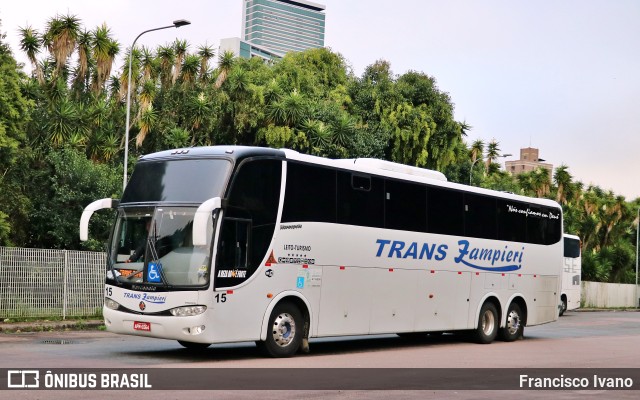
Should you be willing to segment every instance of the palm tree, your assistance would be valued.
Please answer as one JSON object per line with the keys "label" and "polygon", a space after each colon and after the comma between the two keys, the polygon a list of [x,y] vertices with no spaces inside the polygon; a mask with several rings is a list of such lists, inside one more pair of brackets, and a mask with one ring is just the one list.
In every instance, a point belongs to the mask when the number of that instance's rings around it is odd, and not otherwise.
{"label": "palm tree", "polygon": [[188,87],[192,86],[195,83],[201,63],[201,58],[197,55],[187,55],[184,60],[182,67],[182,72],[181,77],[183,84]]}
{"label": "palm tree", "polygon": [[225,51],[225,52],[219,55],[219,60],[218,67],[219,73],[215,83],[215,88],[220,88],[227,78],[227,77],[235,62],[235,56],[233,52],[229,51]]}
{"label": "palm tree", "polygon": [[[140,60],[142,56],[141,50],[135,48],[130,52],[128,53],[124,60],[122,71],[119,78],[119,98],[125,100],[129,84],[128,76],[129,74],[129,66],[131,63],[131,93],[135,93],[139,79]],[[130,63],[128,59],[133,56]]]}
{"label": "palm tree", "polygon": [[535,186],[533,180],[533,172],[525,172],[517,175],[516,177],[522,194],[526,196],[530,196],[535,194]]}
{"label": "palm tree", "polygon": [[96,63],[96,73],[94,77],[94,92],[99,93],[104,87],[105,83],[109,77],[115,56],[119,53],[119,44],[110,37],[110,29],[104,24],[96,29],[93,34],[92,48]]}
{"label": "palm tree", "polygon": [[266,103],[268,104],[272,103],[281,99],[282,95],[282,89],[274,78],[269,81],[264,88],[263,96]]}
{"label": "palm tree", "polygon": [[328,127],[322,122],[317,120],[307,119],[302,124],[301,131],[305,133],[311,147],[311,153],[318,154],[320,153],[331,144],[331,133]]}
{"label": "palm tree", "polygon": [[470,125],[465,121],[459,123],[461,136],[467,136],[467,132],[471,130],[472,128],[472,126]]}
{"label": "palm tree", "polygon": [[75,49],[80,29],[80,20],[75,16],[67,15],[65,16],[57,16],[50,19],[47,24],[47,29],[44,35],[44,41],[54,58],[56,65],[55,75],[58,75]]}
{"label": "palm tree", "polygon": [[46,89],[47,99],[50,101],[49,106],[54,108],[58,106],[58,104],[66,100],[68,96],[68,90],[65,79],[58,78],[50,84],[46,85]]}
{"label": "palm tree", "polygon": [[139,147],[142,145],[147,135],[151,130],[154,126],[158,118],[157,113],[151,104],[147,109],[143,111],[140,118],[138,122],[139,129],[140,129],[138,134],[136,137],[136,146]]}
{"label": "palm tree", "polygon": [[554,175],[554,182],[557,186],[557,190],[556,201],[562,204],[567,204],[567,190],[569,189],[572,182],[572,177],[568,170],[568,165],[563,164],[556,168]]}
{"label": "palm tree", "polygon": [[[192,129],[196,130],[200,128],[203,123],[211,114],[212,107],[210,102],[202,92],[199,95],[191,99],[189,103],[189,116],[191,124]],[[195,140],[195,134],[192,139]]]}
{"label": "palm tree", "polygon": [[172,78],[172,82],[174,85],[178,78],[181,74],[182,65],[184,60],[187,53],[187,50],[189,46],[186,40],[177,40],[174,42],[175,56],[173,74]]}
{"label": "palm tree", "polygon": [[537,197],[543,197],[547,195],[550,190],[550,171],[545,168],[540,167],[532,171],[532,179],[533,187],[535,191]]}
{"label": "palm tree", "polygon": [[204,81],[206,76],[209,69],[208,61],[215,55],[215,53],[212,46],[206,44],[202,45],[198,48],[198,54],[200,57],[200,71],[199,80]]}
{"label": "palm tree", "polygon": [[480,139],[476,139],[472,144],[470,150],[470,154],[472,163],[475,163],[479,156],[481,159],[484,153],[484,142]]}
{"label": "palm tree", "polygon": [[499,143],[494,139],[492,139],[492,141],[488,144],[486,156],[487,157],[486,162],[486,169],[489,170],[490,165],[496,161],[499,156],[500,158],[500,153],[501,151],[499,147]]}
{"label": "palm tree", "polygon": [[157,56],[160,60],[160,74],[161,86],[163,90],[167,90],[170,86],[172,78],[172,69],[176,57],[174,49],[172,46],[167,45],[165,46],[160,46],[157,52]]}
{"label": "palm tree", "polygon": [[60,146],[65,143],[76,133],[77,123],[79,117],[78,112],[72,103],[66,100],[64,100],[55,106],[48,117],[45,127],[48,133],[48,141],[54,146]]}
{"label": "palm tree", "polygon": [[143,82],[153,79],[155,66],[156,64],[156,59],[152,52],[148,48],[143,46],[140,51],[140,65],[142,72],[142,78]]}
{"label": "palm tree", "polygon": [[240,100],[244,99],[249,92],[249,90],[251,83],[249,74],[244,69],[240,68],[234,68],[228,75],[227,80],[228,83],[227,87],[227,91],[229,95],[232,100]]}
{"label": "palm tree", "polygon": [[28,26],[25,28],[19,28],[21,36],[20,45],[21,50],[25,52],[35,71],[35,76],[40,84],[44,84],[44,77],[42,69],[35,56],[41,51],[42,43],[42,39],[38,31]]}
{"label": "palm tree", "polygon": [[78,34],[77,42],[78,56],[78,63],[75,84],[81,90],[87,87],[89,79],[89,67],[91,51],[92,34],[85,30]]}
{"label": "palm tree", "polygon": [[304,116],[307,107],[305,99],[295,90],[281,99],[281,100],[274,102],[267,107],[267,114],[269,121],[278,124],[293,127],[299,124]]}
{"label": "palm tree", "polygon": [[140,113],[149,108],[154,100],[157,88],[155,82],[151,80],[146,80],[142,85],[139,96],[139,105]]}
{"label": "palm tree", "polygon": [[355,123],[349,115],[348,113],[344,112],[340,114],[337,120],[333,121],[330,126],[332,139],[333,143],[339,146],[346,147],[346,146],[350,139],[352,139],[355,133]]}

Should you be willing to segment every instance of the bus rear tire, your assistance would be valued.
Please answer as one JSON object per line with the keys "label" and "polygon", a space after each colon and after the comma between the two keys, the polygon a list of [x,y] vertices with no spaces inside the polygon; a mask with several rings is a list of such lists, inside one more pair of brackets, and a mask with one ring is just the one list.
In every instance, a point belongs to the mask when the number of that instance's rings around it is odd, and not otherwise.
{"label": "bus rear tire", "polygon": [[564,313],[567,309],[567,300],[566,296],[563,295],[561,298],[561,303],[560,307],[559,316],[563,316]]}
{"label": "bus rear tire", "polygon": [[477,328],[474,331],[474,338],[477,343],[486,344],[493,342],[498,332],[499,327],[497,310],[494,304],[490,302],[485,302],[480,311]]}
{"label": "bus rear tire", "polygon": [[500,329],[500,335],[501,339],[507,342],[511,342],[517,340],[523,336],[524,324],[523,314],[519,305],[515,303],[511,303],[508,309],[506,318],[505,327]]}
{"label": "bus rear tire", "polygon": [[188,349],[194,349],[192,350],[203,349],[207,348],[212,344],[204,343],[200,343],[178,340],[178,343],[184,347]]}
{"label": "bus rear tire", "polygon": [[301,312],[294,304],[285,301],[276,305],[271,314],[268,323],[268,328],[266,340],[257,342],[258,346],[262,352],[271,357],[278,358],[290,357],[296,354],[301,345],[304,333],[304,321]]}

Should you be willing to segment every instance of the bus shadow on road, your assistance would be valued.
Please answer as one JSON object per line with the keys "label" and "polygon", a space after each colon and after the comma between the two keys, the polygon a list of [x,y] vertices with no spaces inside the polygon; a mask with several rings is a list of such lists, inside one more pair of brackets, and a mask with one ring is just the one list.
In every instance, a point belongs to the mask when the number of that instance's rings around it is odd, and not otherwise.
{"label": "bus shadow on road", "polygon": [[[463,333],[449,334],[445,333],[436,335],[409,335],[405,337],[401,337],[394,335],[382,335],[328,338],[311,339],[310,344],[310,353],[306,355],[299,352],[298,357],[356,353],[379,351],[416,347],[433,346],[456,344],[464,345],[473,342],[469,335]],[[200,362],[225,361],[260,358],[264,357],[254,343],[250,342],[228,344],[217,344],[205,349],[189,349],[181,347],[174,347],[162,350],[133,350],[122,354],[129,356],[133,355],[150,360],[160,358],[178,361]]]}

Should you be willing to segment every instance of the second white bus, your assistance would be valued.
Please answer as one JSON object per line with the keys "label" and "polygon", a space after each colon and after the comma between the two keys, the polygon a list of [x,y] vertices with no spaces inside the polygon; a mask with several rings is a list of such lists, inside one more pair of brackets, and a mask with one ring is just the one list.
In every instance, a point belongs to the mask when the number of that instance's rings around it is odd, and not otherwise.
{"label": "second white bus", "polygon": [[564,312],[574,310],[580,308],[581,296],[581,239],[577,236],[568,234],[564,234],[563,238],[564,246],[563,271],[562,276],[562,288],[560,300],[560,308],[559,315],[562,316]]}

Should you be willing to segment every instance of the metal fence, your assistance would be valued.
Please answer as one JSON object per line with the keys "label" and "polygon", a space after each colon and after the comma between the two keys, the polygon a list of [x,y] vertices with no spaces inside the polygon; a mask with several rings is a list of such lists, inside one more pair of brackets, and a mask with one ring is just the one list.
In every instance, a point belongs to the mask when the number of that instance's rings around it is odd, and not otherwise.
{"label": "metal fence", "polygon": [[102,309],[106,258],[105,253],[96,252],[0,247],[0,319],[10,318],[49,317],[79,317],[99,315]]}

